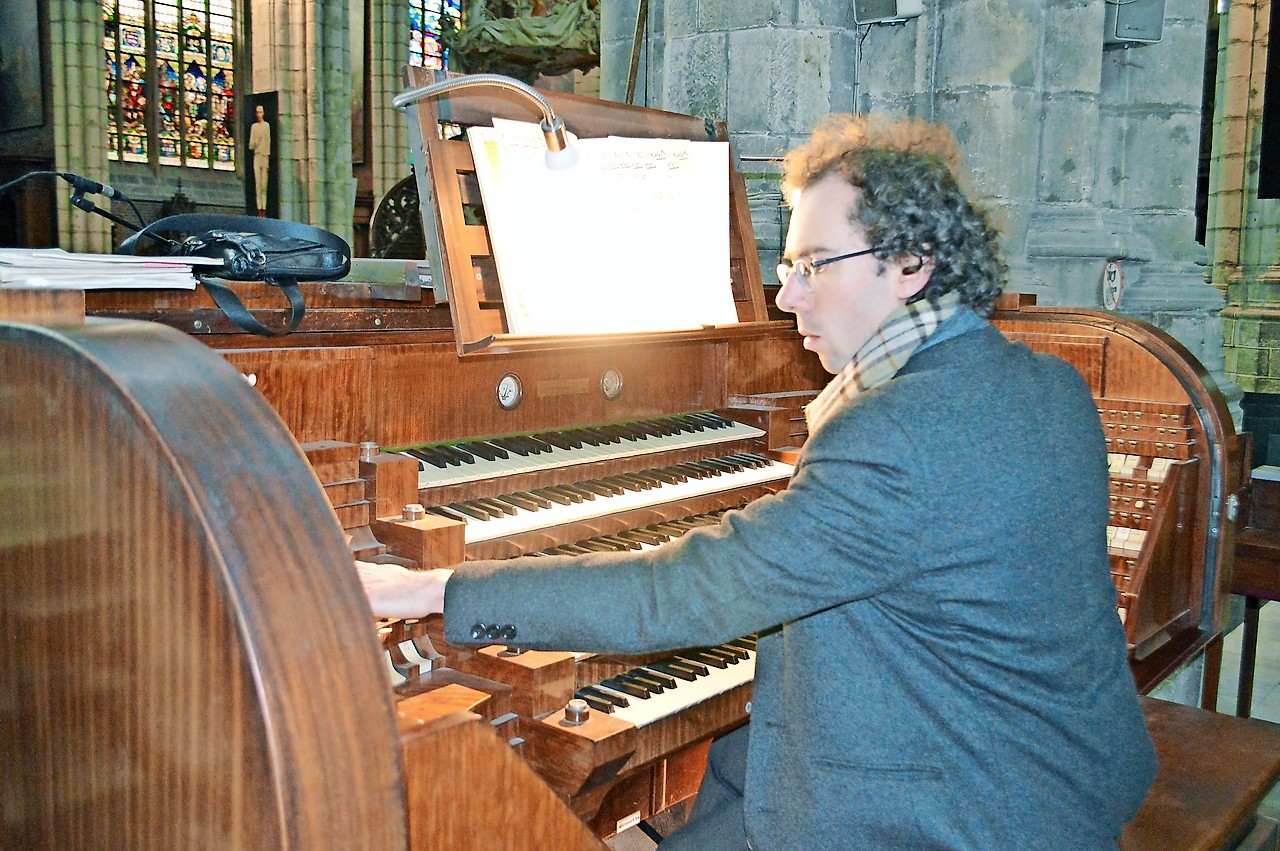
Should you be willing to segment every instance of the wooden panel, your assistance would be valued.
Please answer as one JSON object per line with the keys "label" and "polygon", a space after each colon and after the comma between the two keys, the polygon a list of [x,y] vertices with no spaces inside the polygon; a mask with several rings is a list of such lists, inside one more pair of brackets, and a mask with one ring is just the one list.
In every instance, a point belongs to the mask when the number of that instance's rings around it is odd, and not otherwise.
{"label": "wooden panel", "polygon": [[295,348],[224,351],[226,360],[253,382],[254,386],[270,403],[297,441],[336,440],[355,444],[371,438],[371,400],[372,354],[367,348]]}
{"label": "wooden panel", "polygon": [[405,506],[417,502],[418,482],[418,467],[416,459],[410,457],[378,453],[368,460],[360,462],[360,473],[368,484],[366,496],[374,502],[373,512],[375,517],[399,516]]}
{"label": "wooden panel", "polygon": [[[1141,691],[1150,689],[1178,665],[1215,643],[1225,620],[1235,533],[1234,504],[1247,477],[1242,446],[1220,392],[1198,361],[1168,335],[1139,320],[1096,311],[1034,307],[1009,299],[991,318],[997,329],[1038,349],[1052,351],[1073,362],[1094,388],[1099,388],[1102,421],[1124,425],[1109,437],[1115,449],[1176,458],[1184,456],[1199,459],[1178,478],[1178,493],[1162,493],[1168,515],[1162,531],[1149,537],[1143,554],[1133,564],[1133,574],[1166,622],[1157,624],[1152,612],[1137,612],[1141,624],[1125,624],[1139,645],[1130,663]],[[1176,426],[1177,434],[1133,432],[1136,411],[1150,412],[1158,426]],[[1216,699],[1216,683],[1206,682],[1206,702]],[[1158,415],[1180,410],[1175,423]],[[1054,341],[1061,335],[1072,343],[1063,347]],[[1131,607],[1126,620],[1136,617]],[[1091,345],[1089,338],[1106,341]]]}
{"label": "wooden panel", "polygon": [[[603,851],[604,846],[579,822],[516,754],[474,715],[459,713],[435,720],[404,736],[403,747],[409,818],[409,847],[415,851],[546,851],[553,848],[557,851]],[[465,779],[446,767],[465,767]],[[353,848],[375,847],[367,843],[356,843]]]}
{"label": "wooden panel", "polygon": [[[378,444],[391,447],[436,441],[550,430],[652,417],[664,413],[710,409],[721,406],[724,383],[724,351],[716,344],[691,344],[671,347],[641,346],[464,359],[443,347],[405,346],[382,352],[374,368],[373,420]],[[497,404],[496,383],[505,373],[515,373],[523,384],[524,398],[514,411],[505,411]],[[622,394],[614,401],[607,400],[599,386],[606,369],[618,369],[623,379]]]}
{"label": "wooden panel", "polygon": [[464,523],[427,513],[423,518],[417,520],[387,519],[375,519],[372,524],[373,534],[395,555],[411,560],[424,569],[456,566],[464,560]]}
{"label": "wooden panel", "polygon": [[0,687],[11,699],[0,708],[0,763],[5,764],[6,817],[0,825],[0,846],[11,848],[79,847],[404,848],[405,815],[398,776],[398,739],[368,611],[330,508],[297,447],[270,410],[239,375],[201,345],[162,327],[92,320],[82,329],[59,334],[0,324],[0,375],[6,400],[0,410],[0,564],[0,629],[9,642],[0,658]]}
{"label": "wooden panel", "polygon": [[820,391],[832,377],[822,368],[817,356],[803,349],[803,340],[791,326],[768,336],[751,340],[735,341],[728,344],[727,377],[726,389],[729,394],[740,396],[783,391]]}
{"label": "wooden panel", "polygon": [[85,295],[83,290],[69,290],[0,288],[0,321],[36,323],[48,326],[75,326],[83,324],[85,313]]}

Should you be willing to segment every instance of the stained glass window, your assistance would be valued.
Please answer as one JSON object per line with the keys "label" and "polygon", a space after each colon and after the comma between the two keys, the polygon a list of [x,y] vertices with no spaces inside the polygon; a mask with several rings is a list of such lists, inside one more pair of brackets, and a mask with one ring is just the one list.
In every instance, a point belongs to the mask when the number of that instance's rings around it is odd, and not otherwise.
{"label": "stained glass window", "polygon": [[460,0],[410,0],[410,41],[409,64],[435,69],[446,68],[448,58],[440,43],[441,14],[449,14],[456,24],[460,17]]}
{"label": "stained glass window", "polygon": [[233,171],[236,165],[233,41],[234,23],[233,0],[103,0],[105,76],[109,113],[107,122],[109,159]]}

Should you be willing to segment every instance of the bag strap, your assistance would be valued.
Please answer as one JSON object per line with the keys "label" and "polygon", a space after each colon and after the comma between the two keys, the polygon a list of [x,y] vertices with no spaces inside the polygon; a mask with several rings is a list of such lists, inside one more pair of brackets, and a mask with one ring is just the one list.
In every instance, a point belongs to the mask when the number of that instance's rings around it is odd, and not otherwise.
{"label": "bag strap", "polygon": [[260,323],[248,310],[235,292],[220,282],[206,277],[201,278],[201,282],[210,296],[227,318],[243,330],[261,336],[275,337],[287,335],[297,328],[305,312],[305,302],[297,281],[293,278],[271,279],[269,282],[278,287],[286,296],[291,306],[287,325],[279,330],[272,330]]}
{"label": "bag strap", "polygon": [[[339,251],[346,260],[339,272],[327,279],[342,277],[350,271],[351,248],[344,239],[326,230],[299,223],[261,217],[227,214],[180,214],[160,219],[128,237],[117,249],[117,254],[132,255],[140,238],[151,238],[158,230],[194,234],[215,230],[263,234],[272,237],[306,240]],[[279,337],[290,333],[297,328],[305,312],[305,302],[296,277],[266,277],[265,282],[279,288],[290,302],[290,312],[286,326],[278,330],[272,330],[260,323],[250,312],[232,289],[208,276],[200,275],[199,279],[211,298],[228,319],[243,330],[260,336]],[[175,243],[173,253],[181,246]]]}

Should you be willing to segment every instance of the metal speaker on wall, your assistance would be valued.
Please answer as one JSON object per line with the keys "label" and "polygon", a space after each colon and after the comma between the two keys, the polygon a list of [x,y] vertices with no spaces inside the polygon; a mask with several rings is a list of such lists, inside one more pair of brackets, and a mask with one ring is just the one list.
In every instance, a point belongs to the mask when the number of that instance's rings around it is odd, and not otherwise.
{"label": "metal speaker on wall", "polygon": [[1130,45],[1155,43],[1161,41],[1165,6],[1165,0],[1106,0],[1105,7],[1104,45]]}
{"label": "metal speaker on wall", "polygon": [[854,0],[853,7],[854,20],[856,25],[884,24],[899,23],[923,14],[923,0]]}

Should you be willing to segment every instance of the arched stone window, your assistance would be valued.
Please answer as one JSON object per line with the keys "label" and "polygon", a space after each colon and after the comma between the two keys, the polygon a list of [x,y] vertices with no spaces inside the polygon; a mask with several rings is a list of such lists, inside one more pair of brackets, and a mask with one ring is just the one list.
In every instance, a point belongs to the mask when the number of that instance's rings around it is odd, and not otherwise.
{"label": "arched stone window", "polygon": [[460,0],[409,0],[410,12],[410,43],[409,64],[437,69],[447,67],[447,53],[440,43],[441,15],[446,14],[452,17],[455,24],[460,20]]}
{"label": "arched stone window", "polygon": [[233,0],[103,0],[105,78],[108,100],[108,156],[109,160],[231,171],[236,169],[234,33],[235,19]]}

